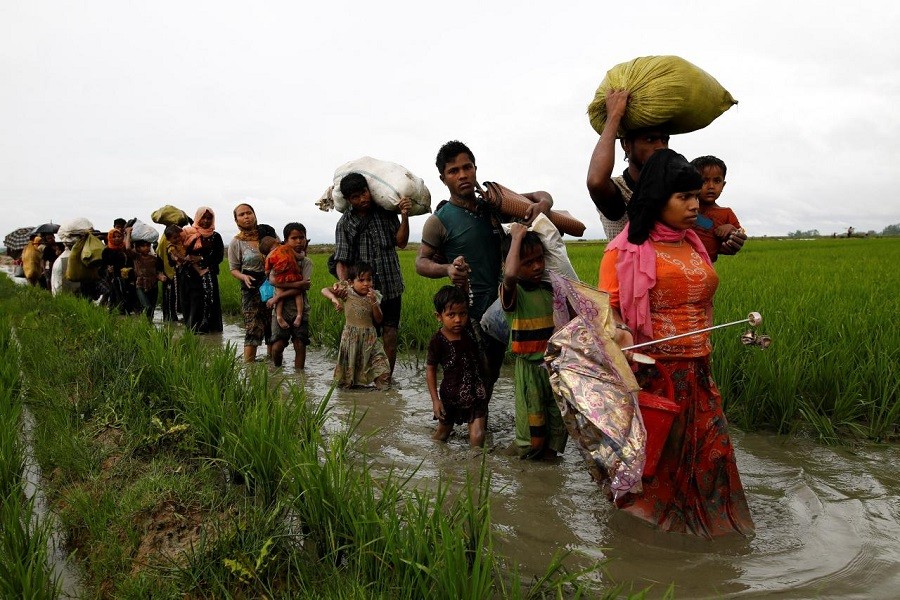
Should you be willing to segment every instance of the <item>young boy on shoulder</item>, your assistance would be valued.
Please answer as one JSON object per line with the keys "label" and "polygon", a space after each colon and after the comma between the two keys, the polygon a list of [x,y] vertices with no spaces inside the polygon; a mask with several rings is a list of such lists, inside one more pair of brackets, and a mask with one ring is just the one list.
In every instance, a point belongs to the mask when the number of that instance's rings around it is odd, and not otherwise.
{"label": "young boy on shoulder", "polygon": [[703,180],[700,197],[700,210],[693,228],[700,238],[712,261],[716,260],[719,254],[734,255],[741,249],[746,238],[744,231],[733,211],[729,208],[720,206],[716,203],[724,188],[727,168],[723,160],[713,156],[702,156],[694,159],[691,163],[701,175]]}
{"label": "young boy on shoulder", "polygon": [[554,331],[552,287],[541,280],[545,269],[544,248],[538,235],[519,223],[513,223],[510,228],[510,236],[504,241],[505,259],[503,279],[500,290],[501,304],[510,325],[510,338],[511,350],[516,357],[515,368],[515,397],[516,443],[523,458],[551,459],[563,452],[567,439],[567,432],[550,384],[548,370],[544,367],[543,358],[548,342]]}
{"label": "young boy on shoulder", "polygon": [[[468,312],[469,302],[468,293],[458,286],[447,285],[441,288],[434,297],[435,314],[441,327],[432,337],[429,343],[426,359],[426,380],[433,406],[434,418],[440,422],[433,435],[434,440],[446,441],[457,424],[467,423],[471,447],[480,447],[484,445],[488,398],[483,376],[479,346],[470,332]],[[437,383],[438,366],[442,368],[443,374],[439,390]]]}
{"label": "young boy on shoulder", "polygon": [[[283,352],[290,338],[295,351],[294,369],[303,369],[305,365],[306,348],[310,342],[309,333],[309,314],[308,291],[310,286],[313,266],[312,262],[306,255],[308,240],[305,226],[297,222],[290,222],[283,228],[285,243],[273,248],[266,258],[266,271],[271,272],[276,294],[266,303],[270,308],[275,307],[272,322],[272,356],[275,366],[281,366],[283,359]],[[294,302],[285,302],[294,297]]]}

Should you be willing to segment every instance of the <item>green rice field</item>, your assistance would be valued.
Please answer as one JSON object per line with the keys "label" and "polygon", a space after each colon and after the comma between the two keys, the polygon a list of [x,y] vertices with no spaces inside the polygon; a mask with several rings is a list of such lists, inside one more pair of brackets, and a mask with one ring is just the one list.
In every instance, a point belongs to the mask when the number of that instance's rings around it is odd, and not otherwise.
{"label": "green rice field", "polygon": [[[153,328],[142,318],[122,318],[74,297],[52,298],[42,290],[19,286],[0,280],[0,347],[5,359],[0,374],[0,490],[4,497],[0,533],[0,589],[5,597],[57,598],[61,586],[48,554],[49,526],[23,491],[25,444],[30,445],[44,474],[41,485],[74,561],[80,568],[83,597],[114,598],[274,597],[378,598],[465,597],[479,598],[562,597],[621,597],[632,591],[610,583],[600,592],[589,586],[590,572],[567,571],[563,555],[554,556],[541,577],[523,578],[495,549],[489,496],[491,474],[485,470],[453,490],[445,481],[429,492],[414,488],[405,473],[374,474],[370,467],[357,418],[325,434],[329,398],[309,398],[303,390],[263,368],[242,368],[233,345],[212,348],[179,327]],[[717,323],[738,320],[757,310],[765,318],[760,330],[774,339],[766,351],[740,345],[740,326],[714,333],[714,367],[731,422],[743,429],[811,436],[830,443],[897,442],[900,437],[898,302],[900,239],[750,240],[739,256],[722,258],[717,265],[721,280],[715,306]],[[413,272],[414,250],[400,253],[407,284],[401,338],[405,361],[417,361],[436,325],[430,297],[446,281],[423,279]],[[317,290],[331,283],[322,253],[315,255],[312,331],[317,345],[335,348],[343,321]],[[578,241],[568,246],[573,265],[586,282],[596,283],[601,244]],[[227,272],[222,275],[223,307],[236,315],[239,288]],[[21,435],[24,409],[35,421],[28,440]]]}
{"label": "green rice field", "polygon": [[[715,323],[745,319],[751,310],[762,313],[764,321],[759,330],[771,336],[774,344],[765,351],[739,344],[742,329],[737,326],[714,332],[714,374],[724,398],[729,419],[742,428],[811,435],[831,443],[848,437],[879,441],[896,440],[900,432],[900,299],[900,268],[900,237],[802,240],[751,239],[737,257],[722,256],[716,264],[721,283],[715,300]],[[414,272],[415,249],[399,252],[406,284],[399,344],[411,359],[421,354],[436,327],[431,300],[434,292],[448,280],[429,280]],[[334,281],[325,268],[327,253],[311,253],[314,264],[311,324],[314,344],[337,348],[343,319],[317,291]],[[571,242],[567,247],[573,266],[584,281],[596,285],[603,244],[595,242]],[[224,310],[237,314],[239,303],[237,282],[225,272],[221,277]]]}

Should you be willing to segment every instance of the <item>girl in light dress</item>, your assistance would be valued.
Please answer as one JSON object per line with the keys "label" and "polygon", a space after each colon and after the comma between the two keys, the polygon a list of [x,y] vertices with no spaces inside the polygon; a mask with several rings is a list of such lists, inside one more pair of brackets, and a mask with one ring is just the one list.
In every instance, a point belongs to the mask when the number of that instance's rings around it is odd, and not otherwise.
{"label": "girl in light dress", "polygon": [[[380,306],[381,295],[373,286],[373,267],[365,262],[358,262],[350,267],[347,274],[348,280],[334,285],[338,289],[324,288],[320,292],[331,301],[337,311],[343,311],[345,315],[345,324],[341,336],[338,359],[334,374],[334,382],[339,387],[345,388],[374,385],[379,389],[386,389],[390,384],[390,365],[381,340],[379,339],[374,325],[382,321],[382,314]],[[345,294],[345,300],[339,298]]]}

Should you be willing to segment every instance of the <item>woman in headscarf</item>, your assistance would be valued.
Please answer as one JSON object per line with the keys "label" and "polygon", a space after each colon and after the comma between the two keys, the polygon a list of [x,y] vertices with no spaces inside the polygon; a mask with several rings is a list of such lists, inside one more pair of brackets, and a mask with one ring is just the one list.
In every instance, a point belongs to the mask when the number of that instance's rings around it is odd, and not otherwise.
{"label": "woman in headscarf", "polygon": [[198,333],[221,332],[223,328],[218,278],[219,267],[224,257],[224,244],[220,235],[215,230],[215,214],[211,208],[203,206],[196,210],[193,227],[188,226],[183,229],[185,246],[190,264],[182,265],[179,272],[180,292],[185,325]]}
{"label": "woman in headscarf", "polygon": [[[712,323],[712,300],[719,281],[701,241],[691,228],[699,211],[700,175],[683,156],[667,148],[655,151],[644,165],[635,194],[627,208],[629,224],[607,247],[600,268],[600,289],[609,293],[617,324],[617,341],[622,347],[709,327]],[[711,537],[734,533],[750,535],[754,529],[723,412],[721,396],[711,376],[709,332],[651,346],[648,353],[660,366],[640,365],[637,376],[643,390],[665,396],[667,373],[674,385],[675,400],[681,409],[667,438],[654,476],[643,479],[643,493],[626,495],[617,506],[664,530]]]}
{"label": "woman in headscarf", "polygon": [[265,279],[264,266],[264,258],[259,250],[259,240],[270,232],[271,227],[258,225],[255,210],[249,204],[241,203],[233,211],[234,218],[239,231],[228,246],[228,261],[231,274],[241,283],[241,303],[245,326],[245,334],[243,354],[244,362],[254,362],[259,345],[268,340],[268,330],[271,320],[271,312],[261,300],[259,288]]}
{"label": "woman in headscarf", "polygon": [[106,245],[102,253],[102,259],[101,276],[105,281],[108,288],[107,301],[110,311],[116,310],[121,314],[128,314],[134,310],[136,303],[136,295],[131,273],[127,268],[132,266],[131,261],[126,251],[124,237],[124,228],[113,227],[107,234]]}

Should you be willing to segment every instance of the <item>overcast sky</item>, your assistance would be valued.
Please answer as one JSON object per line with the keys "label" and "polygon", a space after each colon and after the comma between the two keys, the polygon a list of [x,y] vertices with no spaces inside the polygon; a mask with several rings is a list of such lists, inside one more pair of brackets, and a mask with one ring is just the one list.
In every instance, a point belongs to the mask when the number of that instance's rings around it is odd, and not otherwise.
{"label": "overcast sky", "polygon": [[[260,220],[279,228],[292,219],[306,223],[312,242],[331,242],[339,213],[323,213],[313,205],[341,163],[366,155],[399,163],[425,179],[435,202],[447,196],[433,163],[437,149],[448,139],[464,140],[476,154],[479,180],[497,181],[520,192],[542,189],[588,225],[585,238],[604,237],[584,184],[588,160],[597,138],[585,111],[608,68],[639,56],[673,54],[691,61],[717,78],[740,102],[702,131],[673,137],[669,145],[689,158],[712,153],[728,163],[727,187],[719,203],[733,208],[750,235],[782,235],[798,229],[879,231],[900,219],[900,41],[900,10],[894,2],[731,1],[727,2],[354,2],[157,2],[4,0],[0,4],[0,236],[17,227],[84,216],[105,231],[117,216],[145,220],[162,204],[173,204],[192,214],[200,204],[215,208],[226,243],[236,229],[230,211],[242,200],[253,204]],[[413,218],[411,240],[418,241],[425,216]],[[620,151],[616,172],[626,167]]]}

